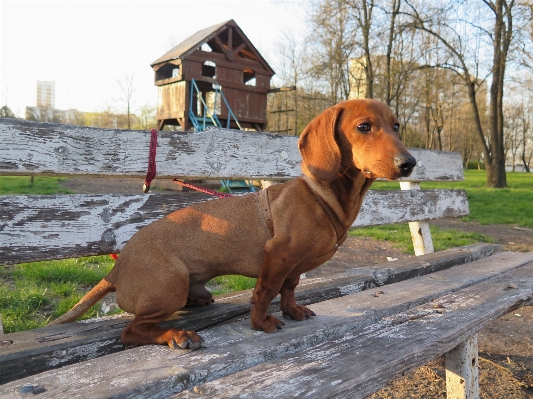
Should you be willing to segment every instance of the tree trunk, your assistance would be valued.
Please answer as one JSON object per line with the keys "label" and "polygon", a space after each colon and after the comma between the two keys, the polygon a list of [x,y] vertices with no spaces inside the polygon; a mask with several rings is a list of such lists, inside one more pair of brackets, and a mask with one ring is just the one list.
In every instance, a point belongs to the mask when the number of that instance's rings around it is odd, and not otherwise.
{"label": "tree trunk", "polygon": [[392,64],[391,66],[392,58],[392,49],[395,37],[395,23],[396,17],[399,12],[400,4],[400,0],[392,0],[392,9],[391,11],[388,40],[386,54],[386,84],[385,103],[390,107],[392,100]]}

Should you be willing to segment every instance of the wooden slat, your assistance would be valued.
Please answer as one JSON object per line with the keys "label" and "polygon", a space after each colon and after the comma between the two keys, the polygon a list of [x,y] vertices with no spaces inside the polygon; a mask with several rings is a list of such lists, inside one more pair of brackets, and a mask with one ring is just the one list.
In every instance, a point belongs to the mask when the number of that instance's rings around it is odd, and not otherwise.
{"label": "wooden slat", "polygon": [[[170,212],[201,201],[212,200],[213,197],[197,193],[178,193],[161,195],[92,195],[0,196],[0,264],[10,264],[35,261],[104,254],[119,252],[130,237],[140,228]],[[465,191],[458,190],[425,190],[408,192],[388,191],[373,191],[368,193],[355,226],[362,226],[462,216],[468,214],[468,205]]]}
{"label": "wooden slat", "polygon": [[[124,177],[145,177],[150,137],[149,132],[94,128],[50,123],[43,123],[1,118],[0,123],[0,175],[46,174],[51,175],[82,175]],[[201,179],[240,179],[247,178],[271,180],[292,178],[301,175],[300,164],[301,159],[297,146],[298,137],[267,133],[249,132],[216,128],[202,132],[173,132],[163,131],[159,133],[157,152],[157,170],[159,178],[182,177]],[[463,180],[463,172],[460,154],[416,149],[409,149],[419,163],[411,176],[403,181],[426,181]]]}
{"label": "wooden slat", "polygon": [[379,390],[389,381],[423,365],[449,351],[475,334],[490,321],[532,301],[533,297],[533,262],[526,266],[460,291],[441,297],[437,301],[385,318],[366,329],[347,333],[337,339],[309,348],[303,352],[279,358],[273,361],[197,387],[172,397],[172,399],[185,398],[226,398],[247,397],[260,398],[283,397],[308,397],[317,398],[348,397],[356,399],[362,399]]}
{"label": "wooden slat", "polygon": [[[393,330],[406,324],[409,316],[400,313],[451,292],[449,307],[460,306],[467,310],[475,301],[476,296],[495,291],[486,288],[501,287],[496,298],[483,308],[487,313],[481,313],[482,319],[473,324],[465,319],[453,319],[458,329],[475,328],[531,296],[533,265],[521,266],[533,261],[533,254],[500,253],[484,260],[384,287],[380,296],[369,292],[362,292],[316,304],[312,307],[318,316],[302,322],[288,321],[281,333],[267,334],[250,329],[248,319],[223,325],[201,332],[206,342],[204,349],[196,351],[173,351],[161,346],[144,346],[19,380],[0,386],[0,395],[14,397],[16,388],[27,385],[46,391],[47,396],[57,398],[72,397],[73,393],[81,397],[119,396],[123,398],[166,397],[209,381],[215,380],[261,364],[266,369],[276,359],[305,351],[317,345],[332,351],[344,341],[357,345],[358,339],[349,339],[358,336],[374,339],[365,346],[370,351],[382,346],[377,338],[383,330],[384,349],[396,350],[399,359],[407,340],[389,345],[387,340],[396,338]],[[458,289],[518,267],[518,273],[507,276],[499,276],[499,280],[473,288],[476,295],[464,296]],[[428,324],[408,332],[413,336],[427,335]],[[312,351],[323,361],[333,361],[335,356],[324,357],[328,351]],[[372,376],[366,368],[349,374]],[[412,349],[408,352],[420,362],[427,362],[427,356],[415,357]],[[458,344],[444,335],[446,345],[453,341],[452,348]],[[430,315],[435,313],[434,305],[429,303]],[[516,289],[510,291],[508,281],[512,281]],[[393,369],[389,364],[386,370],[393,375]],[[284,381],[297,382],[285,375]],[[378,321],[386,317],[390,318],[388,323]],[[421,310],[414,310],[412,314],[419,315]],[[327,341],[340,339],[332,345]],[[403,362],[399,368],[410,367]]]}
{"label": "wooden slat", "polygon": [[425,221],[443,218],[448,218],[466,216],[469,212],[469,208],[467,196],[465,190],[420,190],[392,191],[370,190],[365,196],[361,210],[353,226],[358,227],[387,224],[402,223],[413,221]]}
{"label": "wooden slat", "polygon": [[[3,347],[0,353],[0,385],[7,382],[51,369],[121,351],[125,349],[120,340],[120,333],[127,323],[131,320],[131,316],[122,316],[69,324],[25,331],[6,335],[1,339],[14,341],[12,345]],[[465,247],[455,248],[421,257],[404,259],[397,262],[352,269],[332,276],[306,279],[301,281],[296,291],[296,298],[299,303],[310,304],[351,294],[364,290],[443,270],[487,257],[499,252],[502,248],[494,244],[478,244]],[[216,297],[215,305],[178,312],[176,319],[166,324],[173,327],[200,330],[211,327],[236,317],[241,317],[249,314],[251,308],[249,302],[252,290],[248,290]],[[279,310],[279,298],[273,301],[271,312]],[[330,262],[336,262],[334,257]]]}

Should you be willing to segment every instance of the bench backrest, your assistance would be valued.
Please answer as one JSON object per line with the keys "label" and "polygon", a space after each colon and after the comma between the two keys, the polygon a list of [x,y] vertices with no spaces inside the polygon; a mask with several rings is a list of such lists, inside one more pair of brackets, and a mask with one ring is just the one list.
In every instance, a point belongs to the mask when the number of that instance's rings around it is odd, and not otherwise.
{"label": "bench backrest", "polygon": [[[102,195],[0,195],[0,264],[13,264],[25,262],[105,254],[119,252],[128,239],[141,227],[176,209],[213,198],[197,193],[175,193],[177,194]],[[111,177],[139,177],[139,191],[146,172],[150,137],[150,132],[103,129],[0,118],[0,175],[35,175]],[[157,152],[157,177],[191,179],[244,179],[285,180],[301,175],[297,137],[268,133],[250,132],[215,128],[202,132],[159,132]],[[464,190],[427,190],[381,191],[374,190],[368,193],[354,226],[363,226],[420,221],[468,215],[468,203]],[[416,149],[409,149],[418,162],[411,176],[400,181],[415,183],[426,181],[458,181],[464,178],[460,154]]]}

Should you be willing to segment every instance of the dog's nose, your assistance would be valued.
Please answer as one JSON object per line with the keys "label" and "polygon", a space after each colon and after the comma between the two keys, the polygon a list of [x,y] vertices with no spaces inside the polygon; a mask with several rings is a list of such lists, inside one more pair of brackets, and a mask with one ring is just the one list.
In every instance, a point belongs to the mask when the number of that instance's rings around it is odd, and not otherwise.
{"label": "dog's nose", "polygon": [[412,171],[416,164],[417,163],[415,158],[411,156],[397,156],[394,160],[396,166],[404,177],[409,175]]}

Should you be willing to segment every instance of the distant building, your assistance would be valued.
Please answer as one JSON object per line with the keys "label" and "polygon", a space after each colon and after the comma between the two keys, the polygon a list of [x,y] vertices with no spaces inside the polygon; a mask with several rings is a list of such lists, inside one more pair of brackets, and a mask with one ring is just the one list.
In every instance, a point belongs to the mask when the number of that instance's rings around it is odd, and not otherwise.
{"label": "distant building", "polygon": [[55,109],[55,81],[37,81],[37,99],[36,103],[38,108],[39,107]]}
{"label": "distant building", "polygon": [[32,107],[26,106],[26,112],[25,119],[27,120],[45,122],[53,122],[67,124],[80,124],[83,122],[85,113],[79,111],[75,109],[61,110],[42,106],[38,106]]}
{"label": "distant building", "polygon": [[[128,115],[115,113],[111,108],[97,112],[84,112],[74,109],[62,110],[54,108],[55,102],[55,82],[37,81],[37,106],[26,106],[26,112],[25,119],[31,121],[56,123],[96,127],[114,129],[127,129],[128,125]],[[133,128],[137,127],[142,123],[136,115],[129,115],[130,123]],[[0,111],[4,110],[1,107]]]}
{"label": "distant building", "polygon": [[84,118],[84,112],[81,112],[75,109],[61,110],[55,108],[55,81],[37,81],[36,102],[36,106],[27,106],[25,118],[28,120],[46,122],[52,122],[68,124],[83,124]]}

